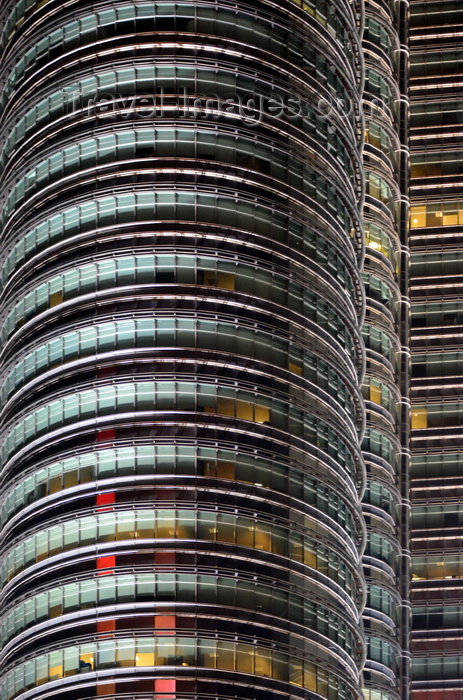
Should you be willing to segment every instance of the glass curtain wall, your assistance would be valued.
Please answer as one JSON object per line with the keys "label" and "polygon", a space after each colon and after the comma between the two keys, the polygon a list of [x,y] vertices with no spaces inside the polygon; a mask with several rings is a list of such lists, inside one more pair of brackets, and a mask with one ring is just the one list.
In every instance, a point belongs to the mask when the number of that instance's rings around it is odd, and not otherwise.
{"label": "glass curtain wall", "polygon": [[[366,536],[360,503],[366,479],[360,445],[365,419],[360,387],[366,363],[360,329],[364,317],[362,204],[364,187],[361,163],[362,7],[344,0],[295,2],[150,2],[119,0],[4,0],[0,12],[0,212],[1,473],[0,490],[0,698],[187,698],[360,700],[365,644],[359,620],[366,596],[360,561]],[[389,535],[377,544],[387,568],[396,555]],[[384,295],[396,288],[374,276],[370,285]],[[395,444],[380,436],[381,449],[390,456]],[[340,103],[353,105],[347,115],[335,108]]]}
{"label": "glass curtain wall", "polygon": [[365,700],[396,700],[408,697],[409,670],[408,641],[410,613],[408,602],[409,561],[408,548],[408,484],[409,458],[407,449],[409,418],[408,381],[409,365],[408,334],[409,321],[408,286],[408,201],[406,196],[409,161],[407,142],[408,103],[407,88],[408,59],[407,42],[408,7],[405,2],[367,2],[365,6],[365,24],[363,42],[365,65],[364,113],[365,123],[364,165],[366,182],[364,225],[366,250],[363,275],[366,294],[366,318],[363,330],[367,356],[366,375],[363,388],[366,410],[366,430],[363,447],[367,471],[367,485],[363,501],[363,508],[367,530],[367,545],[363,559],[367,590],[367,602],[363,618],[367,643],[367,657],[364,674]]}

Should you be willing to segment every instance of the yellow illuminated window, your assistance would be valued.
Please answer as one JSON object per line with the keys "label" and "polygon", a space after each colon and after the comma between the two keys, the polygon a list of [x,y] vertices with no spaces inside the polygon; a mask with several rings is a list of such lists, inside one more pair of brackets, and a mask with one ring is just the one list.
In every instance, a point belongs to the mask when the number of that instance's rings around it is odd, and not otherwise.
{"label": "yellow illuminated window", "polygon": [[236,655],[236,662],[237,670],[241,672],[248,673],[253,673],[254,669],[253,666],[254,658],[248,645],[241,644],[237,644],[236,647],[237,650]]}
{"label": "yellow illuminated window", "polygon": [[270,412],[269,408],[259,405],[255,405],[255,413],[254,420],[259,423],[268,423],[270,419]]}
{"label": "yellow illuminated window", "polygon": [[135,665],[138,667],[147,667],[154,666],[154,651],[152,652],[148,652],[138,653],[135,658]]}
{"label": "yellow illuminated window", "polygon": [[290,659],[290,683],[301,686],[303,685],[303,667],[302,662],[298,660],[293,658],[294,659]]}
{"label": "yellow illuminated window", "polygon": [[459,203],[454,202],[449,203],[435,204],[412,207],[410,221],[411,228],[438,226],[447,226],[463,224],[463,209],[460,209]]}
{"label": "yellow illuminated window", "polygon": [[206,462],[205,472],[206,476],[216,477],[228,479],[235,479],[235,464],[232,462],[226,462],[220,460],[216,462]]}
{"label": "yellow illuminated window", "polygon": [[266,649],[260,649],[256,648],[255,653],[255,673],[261,676],[272,677],[271,651]]}
{"label": "yellow illuminated window", "polygon": [[365,242],[367,247],[383,254],[390,259],[393,252],[390,240],[386,232],[382,230],[375,225],[365,222]]}
{"label": "yellow illuminated window", "polygon": [[311,567],[315,569],[317,568],[317,558],[315,552],[312,551],[305,547],[304,552],[304,564]]}
{"label": "yellow illuminated window", "polygon": [[50,680],[55,680],[63,677],[63,666],[61,664],[50,667],[49,676]]}
{"label": "yellow illuminated window", "polygon": [[411,228],[426,227],[426,206],[417,206],[411,208]]}
{"label": "yellow illuminated window", "polygon": [[236,543],[244,546],[253,547],[254,545],[254,530],[255,526],[253,522],[248,519],[243,518],[239,518],[236,529]]}
{"label": "yellow illuminated window", "polygon": [[365,134],[365,138],[366,142],[371,144],[378,148],[381,148],[381,140],[380,135],[379,133],[375,133],[373,129],[368,129]]}
{"label": "yellow illuminated window", "polygon": [[271,526],[267,524],[263,523],[257,523],[255,531],[255,543],[254,545],[256,549],[261,549],[265,551],[272,551],[272,545]]}
{"label": "yellow illuminated window", "polygon": [[317,690],[317,685],[316,668],[314,664],[308,663],[306,662],[304,665],[304,687],[314,692],[318,691]]}
{"label": "yellow illuminated window", "polygon": [[412,429],[420,429],[427,428],[427,408],[421,408],[419,409],[412,409]]}
{"label": "yellow illuminated window", "polygon": [[457,211],[451,213],[445,214],[442,217],[442,225],[457,225],[458,223],[459,216]]}
{"label": "yellow illuminated window", "polygon": [[235,275],[231,273],[219,272],[217,274],[217,286],[226,289],[231,290],[235,290]]}
{"label": "yellow illuminated window", "polygon": [[[314,16],[315,16],[315,11],[310,5],[306,3],[302,3],[302,6],[305,11]],[[297,4],[301,4],[299,1]]]}
{"label": "yellow illuminated window", "polygon": [[65,471],[64,474],[64,486],[65,488],[69,488],[78,485],[78,471],[76,470],[71,470],[69,471]]}
{"label": "yellow illuminated window", "polygon": [[382,397],[382,393],[381,388],[380,386],[376,386],[373,384],[371,384],[370,389],[370,400],[375,403],[381,405]]}
{"label": "yellow illuminated window", "polygon": [[222,669],[229,670],[234,670],[235,666],[235,645],[231,642],[218,642],[217,651],[217,666]]}
{"label": "yellow illuminated window", "polygon": [[49,298],[49,303],[50,307],[53,307],[63,302],[63,295],[62,291],[58,291],[56,292],[51,294]]}
{"label": "yellow illuminated window", "polygon": [[[249,402],[238,400],[236,402],[236,417],[241,419],[253,421],[253,405]],[[221,399],[218,399],[219,407]]]}
{"label": "yellow illuminated window", "polygon": [[[224,415],[236,417],[240,419],[258,422],[259,423],[269,422],[270,418],[270,409],[266,407],[258,405],[254,405],[250,402],[219,397],[218,396],[217,403],[217,413]],[[216,409],[210,408],[205,408],[206,412],[216,413]]]}
{"label": "yellow illuminated window", "polygon": [[62,488],[62,484],[61,473],[60,475],[50,478],[49,483],[49,493],[55,493],[61,490]]}
{"label": "yellow illuminated window", "polygon": [[302,367],[301,367],[291,362],[289,362],[288,365],[289,370],[294,373],[295,373],[301,377],[303,372]]}
{"label": "yellow illuminated window", "polygon": [[89,652],[87,653],[81,653],[80,656],[80,661],[84,664],[89,665],[93,670],[94,666],[94,657],[93,652]]}
{"label": "yellow illuminated window", "polygon": [[220,414],[230,416],[235,416],[235,403],[234,399],[229,398],[218,397],[217,402],[217,410],[211,408],[209,412],[216,412],[216,410]]}

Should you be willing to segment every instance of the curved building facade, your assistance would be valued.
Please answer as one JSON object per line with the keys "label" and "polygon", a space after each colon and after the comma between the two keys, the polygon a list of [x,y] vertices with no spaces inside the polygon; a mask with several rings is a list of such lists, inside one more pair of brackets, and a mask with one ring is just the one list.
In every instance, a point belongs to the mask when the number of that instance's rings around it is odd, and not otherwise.
{"label": "curved building facade", "polygon": [[367,543],[363,560],[367,589],[367,601],[364,614],[367,655],[364,674],[366,700],[395,700],[407,698],[410,678],[410,661],[408,647],[410,608],[408,601],[409,569],[408,535],[409,505],[408,489],[409,455],[408,449],[409,415],[408,383],[409,369],[408,331],[409,325],[408,276],[408,200],[406,196],[409,165],[407,126],[408,120],[408,95],[407,2],[366,2],[365,6],[365,28],[363,38],[365,69],[364,109],[365,117],[364,165],[366,184],[364,219],[366,249],[363,275],[366,294],[366,316],[363,332],[366,348],[366,374],[363,389],[366,411],[366,430],[363,445],[367,476],[363,507],[367,530]]}
{"label": "curved building facade", "polygon": [[[359,22],[362,9],[345,2],[203,2],[5,1],[0,22],[2,103],[0,121],[1,295],[1,607],[0,698],[218,698],[316,698],[359,700],[364,643],[359,622],[365,595],[360,561],[366,535],[360,505],[365,476],[359,444],[365,424],[360,389],[365,360],[360,331],[365,305],[360,269],[363,257],[360,95],[363,81]],[[341,99],[354,105],[348,116],[321,109]]]}

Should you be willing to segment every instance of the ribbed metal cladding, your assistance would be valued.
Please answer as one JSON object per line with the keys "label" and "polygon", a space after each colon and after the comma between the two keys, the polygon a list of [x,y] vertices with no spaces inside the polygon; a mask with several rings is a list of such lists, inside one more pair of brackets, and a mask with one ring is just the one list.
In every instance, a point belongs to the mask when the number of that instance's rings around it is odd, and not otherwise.
{"label": "ribbed metal cladding", "polygon": [[408,446],[409,416],[408,384],[409,368],[408,330],[409,324],[408,277],[408,200],[406,196],[409,165],[408,146],[408,67],[407,28],[408,8],[406,2],[366,2],[363,44],[365,67],[364,111],[365,119],[364,165],[366,180],[366,194],[364,211],[366,252],[363,277],[366,291],[366,317],[363,333],[367,350],[366,374],[363,388],[366,410],[366,430],[363,447],[367,473],[367,485],[363,501],[367,532],[367,544],[363,560],[367,589],[367,600],[364,617],[367,652],[364,675],[366,700],[406,699],[409,693],[410,667],[408,644],[410,609],[408,602],[409,569],[408,534],[409,507],[408,490],[409,456]]}
{"label": "ribbed metal cladding", "polygon": [[[360,385],[365,367],[360,330],[365,306],[360,270],[363,256],[360,93],[363,78],[359,38],[360,5],[286,2],[219,3],[43,2],[3,3],[0,138],[2,408],[1,443],[1,700],[23,697],[289,698],[357,700],[365,647],[358,619],[365,600],[360,561],[365,534],[360,505],[365,469],[359,446],[365,421]],[[337,109],[341,100],[354,106],[347,116]]]}

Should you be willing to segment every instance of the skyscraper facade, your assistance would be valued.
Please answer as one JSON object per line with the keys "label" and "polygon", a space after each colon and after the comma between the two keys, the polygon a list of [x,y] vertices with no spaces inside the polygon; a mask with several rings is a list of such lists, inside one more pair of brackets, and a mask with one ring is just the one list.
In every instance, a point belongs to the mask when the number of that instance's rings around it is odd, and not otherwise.
{"label": "skyscraper facade", "polygon": [[461,452],[462,390],[461,336],[463,323],[461,289],[461,241],[463,221],[461,176],[462,170],[461,34],[462,10],[456,2],[438,2],[411,3],[411,25],[410,42],[411,64],[410,92],[411,104],[411,225],[412,277],[410,287],[413,316],[411,338],[413,365],[412,392],[412,428],[411,443],[413,458],[411,477],[413,513],[412,524],[413,579],[411,592],[413,604],[413,679],[412,692],[414,700],[450,700],[461,697],[463,680],[461,653],[463,642],[461,629],[463,560],[461,552],[463,513],[461,504],[463,465]]}
{"label": "skyscraper facade", "polygon": [[[362,203],[364,198],[362,93],[364,72],[361,43],[363,7],[346,2],[166,2],[5,0],[0,16],[1,308],[1,607],[0,698],[56,698],[295,698],[360,699],[365,646],[360,619],[366,597],[361,561],[366,535],[360,500],[366,483],[360,445],[366,421],[360,387],[366,367],[360,330],[364,316]],[[394,206],[400,174],[395,159],[401,96],[393,55],[401,49],[386,17],[370,8],[371,64],[367,95],[380,97],[369,130],[367,236],[391,252],[371,251],[367,270],[371,334],[369,388],[369,544],[365,561],[370,584],[368,700],[398,697],[397,585],[400,581],[400,476],[395,358],[401,354],[397,311],[401,205]]]}
{"label": "skyscraper facade", "polygon": [[366,2],[363,41],[365,80],[363,99],[365,123],[364,168],[366,183],[364,226],[366,249],[363,275],[366,294],[366,316],[363,331],[366,348],[366,373],[363,389],[366,412],[366,430],[363,445],[367,477],[363,506],[367,530],[367,544],[363,560],[367,589],[364,623],[367,645],[367,656],[364,673],[364,696],[369,700],[389,700],[408,697],[410,666],[408,647],[410,612],[408,601],[409,569],[408,536],[409,507],[408,492],[409,457],[408,446],[409,416],[408,381],[409,376],[408,227],[409,207],[407,193],[409,162],[407,139],[408,111],[408,5],[404,2]]}

